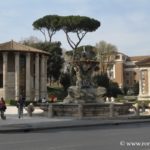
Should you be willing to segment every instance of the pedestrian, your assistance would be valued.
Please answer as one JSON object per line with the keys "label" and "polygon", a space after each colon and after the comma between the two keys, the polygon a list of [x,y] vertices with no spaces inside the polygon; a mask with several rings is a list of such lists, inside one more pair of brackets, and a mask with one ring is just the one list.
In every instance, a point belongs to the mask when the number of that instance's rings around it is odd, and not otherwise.
{"label": "pedestrian", "polygon": [[50,102],[52,103],[57,102],[57,97],[55,95],[51,95],[50,98]]}
{"label": "pedestrian", "polygon": [[42,103],[46,103],[47,101],[45,97],[43,98],[42,99]]}
{"label": "pedestrian", "polygon": [[109,102],[109,97],[106,97],[106,102]]}
{"label": "pedestrian", "polygon": [[35,96],[34,100],[35,104],[37,102],[37,98]]}
{"label": "pedestrian", "polygon": [[25,98],[23,97],[22,96],[21,94],[17,103],[18,113],[18,118],[24,117],[23,116],[23,110],[25,103]]}
{"label": "pedestrian", "polygon": [[7,108],[4,100],[3,97],[1,97],[0,102],[0,107],[1,119],[5,120],[6,119],[6,115],[5,117],[4,113],[6,109]]}
{"label": "pedestrian", "polygon": [[115,98],[113,97],[109,98],[111,99],[111,102],[115,102]]}
{"label": "pedestrian", "polygon": [[43,102],[42,101],[42,98],[40,96],[38,102],[39,103]]}
{"label": "pedestrian", "polygon": [[30,103],[27,108],[28,115],[31,117],[32,117],[32,112],[33,114],[34,108],[33,103]]}

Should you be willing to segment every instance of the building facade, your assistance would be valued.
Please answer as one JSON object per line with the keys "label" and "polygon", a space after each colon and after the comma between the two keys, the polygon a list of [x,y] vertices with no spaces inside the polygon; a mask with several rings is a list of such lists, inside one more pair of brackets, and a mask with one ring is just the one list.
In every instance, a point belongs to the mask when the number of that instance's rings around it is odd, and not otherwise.
{"label": "building facade", "polygon": [[149,58],[142,60],[136,63],[136,64],[139,68],[139,95],[138,99],[141,100],[150,100],[150,56]]}
{"label": "building facade", "polygon": [[3,99],[13,99],[17,100],[21,94],[23,96],[28,100],[33,100],[34,98],[38,99],[41,97],[47,97],[47,59],[48,53],[44,51],[37,49],[12,41],[0,44],[0,96],[5,98]]}
{"label": "building facade", "polygon": [[122,53],[118,53],[116,56],[111,68],[108,70],[108,74],[109,78],[115,82],[119,83],[118,84],[121,89],[125,88],[129,89],[133,89],[135,84],[138,83],[139,83],[139,95],[138,99],[141,100],[150,100],[150,56],[136,56],[130,57]]}

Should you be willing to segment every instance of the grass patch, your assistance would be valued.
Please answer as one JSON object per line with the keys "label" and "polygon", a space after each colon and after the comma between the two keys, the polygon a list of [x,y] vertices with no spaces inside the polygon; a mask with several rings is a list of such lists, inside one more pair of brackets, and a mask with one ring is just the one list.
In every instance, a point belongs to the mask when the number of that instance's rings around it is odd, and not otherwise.
{"label": "grass patch", "polygon": [[[57,101],[63,101],[63,100],[67,95],[67,91],[63,91],[65,90],[61,87],[48,87],[47,89],[48,95],[49,97],[53,95],[55,95],[57,97]],[[7,105],[16,106],[17,105],[17,101],[15,100],[5,100],[5,101]],[[32,101],[25,101],[25,106],[28,106],[30,102],[35,103]]]}

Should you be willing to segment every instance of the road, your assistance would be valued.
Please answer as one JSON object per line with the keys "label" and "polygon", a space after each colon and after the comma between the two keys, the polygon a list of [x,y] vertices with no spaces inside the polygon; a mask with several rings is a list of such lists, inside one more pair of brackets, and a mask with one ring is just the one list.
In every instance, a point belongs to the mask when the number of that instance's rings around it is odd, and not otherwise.
{"label": "road", "polygon": [[90,127],[75,129],[55,130],[51,130],[35,132],[18,133],[4,134],[0,134],[0,150],[150,150],[150,124],[146,123],[148,124],[126,125],[120,125],[105,127]]}

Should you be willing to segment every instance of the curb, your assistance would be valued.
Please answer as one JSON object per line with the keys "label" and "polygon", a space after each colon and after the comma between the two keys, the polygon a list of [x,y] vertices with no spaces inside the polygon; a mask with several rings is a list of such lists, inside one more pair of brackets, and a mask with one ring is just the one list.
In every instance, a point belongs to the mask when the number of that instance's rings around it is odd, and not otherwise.
{"label": "curb", "polygon": [[20,124],[5,126],[0,126],[0,133],[14,133],[23,132],[40,131],[48,130],[59,129],[74,129],[86,127],[102,127],[119,125],[136,124],[150,123],[150,119],[135,119],[129,120],[131,119],[125,120],[117,120],[113,119],[111,120],[102,120],[105,122],[98,122],[96,119],[96,122],[92,122],[92,120],[79,120],[63,122],[44,123],[40,122],[42,123],[26,124]]}

